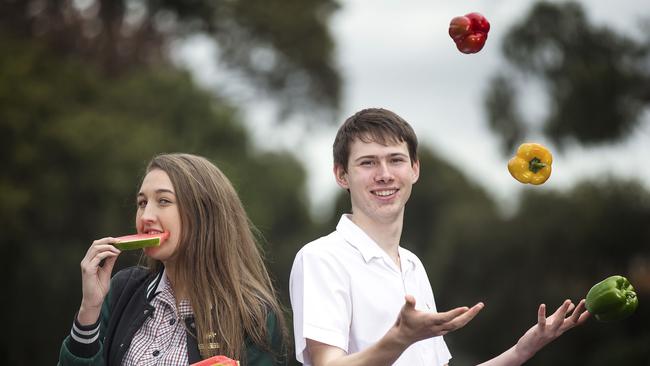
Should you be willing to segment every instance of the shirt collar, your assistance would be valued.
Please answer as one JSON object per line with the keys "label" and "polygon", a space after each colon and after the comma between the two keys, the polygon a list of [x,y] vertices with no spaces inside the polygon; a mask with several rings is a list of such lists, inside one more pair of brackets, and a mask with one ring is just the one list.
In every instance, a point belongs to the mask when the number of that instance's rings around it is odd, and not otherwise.
{"label": "shirt collar", "polygon": [[156,296],[164,290],[167,284],[166,268],[159,272],[158,273],[152,282],[148,285],[147,290],[147,299],[150,301]]}
{"label": "shirt collar", "polygon": [[368,262],[374,258],[383,258],[384,252],[375,241],[371,238],[358,226],[352,221],[349,214],[343,214],[338,222],[336,229],[342,236],[344,240],[357,249],[361,254],[366,262]]}
{"label": "shirt collar", "polygon": [[417,265],[417,261],[415,255],[411,252],[402,247],[398,247],[398,251],[400,256],[403,269],[404,272],[410,271],[415,269]]}
{"label": "shirt collar", "polygon": [[[157,300],[172,307],[172,309],[176,309],[174,296],[173,294],[173,290],[169,284],[166,271],[163,266],[163,270],[158,272],[158,273],[152,282],[147,286],[147,300],[150,302],[159,295],[161,295]],[[193,310],[188,299],[184,299],[179,302],[177,311],[180,318],[193,317]]]}
{"label": "shirt collar", "polygon": [[[352,221],[349,214],[343,214],[337,224],[336,231],[340,233],[344,240],[354,247],[360,252],[366,263],[370,262],[373,258],[384,258],[388,261],[392,261],[384,250],[358,226]],[[402,247],[398,247],[398,253],[399,253],[404,271],[415,268],[416,263],[412,253]],[[408,266],[404,267],[407,262]]]}

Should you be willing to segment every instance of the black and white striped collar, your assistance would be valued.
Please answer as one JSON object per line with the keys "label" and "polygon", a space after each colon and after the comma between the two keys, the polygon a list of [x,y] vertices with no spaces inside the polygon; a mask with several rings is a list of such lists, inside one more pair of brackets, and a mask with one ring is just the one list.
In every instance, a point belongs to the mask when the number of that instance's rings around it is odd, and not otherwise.
{"label": "black and white striped collar", "polygon": [[156,296],[163,291],[165,287],[167,282],[166,275],[166,270],[164,269],[158,272],[158,273],[151,283],[147,286],[146,295],[147,301],[150,301]]}

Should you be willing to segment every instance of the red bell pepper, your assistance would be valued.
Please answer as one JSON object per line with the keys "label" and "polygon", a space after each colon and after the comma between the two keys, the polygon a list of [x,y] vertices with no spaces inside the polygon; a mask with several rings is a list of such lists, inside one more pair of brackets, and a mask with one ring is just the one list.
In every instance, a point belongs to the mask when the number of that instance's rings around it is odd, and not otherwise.
{"label": "red bell pepper", "polygon": [[474,12],[465,15],[456,17],[451,20],[449,28],[449,34],[455,43],[459,51],[466,54],[477,53],[482,49],[487,39],[488,33],[490,29],[490,24],[486,18],[479,13]]}

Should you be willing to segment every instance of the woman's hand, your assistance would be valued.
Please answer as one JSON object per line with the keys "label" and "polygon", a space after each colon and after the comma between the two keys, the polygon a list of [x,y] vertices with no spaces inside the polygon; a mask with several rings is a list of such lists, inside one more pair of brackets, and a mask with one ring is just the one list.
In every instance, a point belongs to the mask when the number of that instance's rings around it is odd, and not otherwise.
{"label": "woman's hand", "polygon": [[120,252],[121,251],[111,244],[117,242],[116,238],[108,237],[93,241],[81,263],[82,285],[82,292],[83,296],[77,319],[82,325],[94,324],[99,317],[102,304],[108,292],[113,267]]}

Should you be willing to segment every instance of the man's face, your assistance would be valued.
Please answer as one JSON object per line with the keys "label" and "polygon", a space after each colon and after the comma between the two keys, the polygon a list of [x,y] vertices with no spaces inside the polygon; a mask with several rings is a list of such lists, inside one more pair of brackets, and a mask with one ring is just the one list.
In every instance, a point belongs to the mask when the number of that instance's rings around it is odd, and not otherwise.
{"label": "man's face", "polygon": [[334,171],[338,185],[350,191],[353,214],[353,220],[358,223],[369,221],[373,223],[389,223],[403,218],[404,207],[410,196],[413,185],[419,177],[419,162],[411,163],[406,142],[386,146],[373,142],[364,142],[356,138],[351,144],[347,173],[343,166],[335,166]]}

